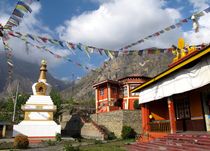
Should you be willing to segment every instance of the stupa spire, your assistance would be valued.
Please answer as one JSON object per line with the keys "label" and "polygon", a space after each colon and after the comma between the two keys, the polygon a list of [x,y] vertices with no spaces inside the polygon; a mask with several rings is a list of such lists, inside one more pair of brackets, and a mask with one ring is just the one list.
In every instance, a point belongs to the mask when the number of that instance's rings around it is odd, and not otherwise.
{"label": "stupa spire", "polygon": [[45,82],[46,84],[47,81],[46,76],[47,68],[47,64],[46,60],[42,60],[41,63],[40,71],[40,75],[38,81],[39,82]]}

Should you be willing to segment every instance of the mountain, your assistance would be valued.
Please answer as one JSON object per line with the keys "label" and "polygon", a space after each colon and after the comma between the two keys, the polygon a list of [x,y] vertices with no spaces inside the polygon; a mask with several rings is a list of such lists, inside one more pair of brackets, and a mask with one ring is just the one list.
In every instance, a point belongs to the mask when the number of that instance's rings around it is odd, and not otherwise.
{"label": "mountain", "polygon": [[[16,90],[17,82],[21,83],[20,84],[19,89],[20,92],[29,93],[33,92],[32,91],[31,86],[32,88],[32,84],[38,80],[39,76],[39,69],[40,69],[39,65],[31,63],[26,62],[22,60],[16,59],[18,58],[13,58],[14,65],[13,72],[13,77],[10,85],[9,87],[8,76],[8,66],[6,58],[4,53],[0,53],[0,95],[1,97],[7,95],[9,91],[10,92],[14,92]],[[48,72],[47,74],[47,78],[48,82],[49,83],[53,86],[52,87],[60,91],[61,90],[65,89],[67,86],[68,85],[61,81],[56,79]]]}
{"label": "mountain", "polygon": [[[93,101],[95,97],[94,98],[94,93],[93,84],[103,80],[108,79],[116,80],[122,78],[126,76],[135,74],[149,77],[153,77],[158,74],[162,72],[168,68],[168,64],[170,64],[172,60],[172,54],[164,53],[161,53],[157,54],[146,54],[145,56],[133,55],[124,55],[118,56],[118,57],[111,60],[104,62],[103,66],[98,68],[94,71],[92,71],[84,77],[74,83],[70,87],[66,89],[61,92],[63,98],[67,99],[72,98],[73,98],[79,102],[83,103],[92,100],[92,105],[94,104]],[[154,50],[157,48],[153,48]]]}

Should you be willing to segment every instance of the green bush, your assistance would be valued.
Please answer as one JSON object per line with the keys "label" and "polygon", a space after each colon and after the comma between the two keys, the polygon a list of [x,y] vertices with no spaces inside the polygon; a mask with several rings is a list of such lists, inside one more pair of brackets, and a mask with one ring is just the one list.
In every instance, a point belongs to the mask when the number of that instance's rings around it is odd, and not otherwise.
{"label": "green bush", "polygon": [[102,141],[100,140],[95,140],[95,144],[102,144]]}
{"label": "green bush", "polygon": [[50,138],[47,142],[48,145],[51,146],[55,146],[56,144],[54,140],[53,142]]}
{"label": "green bush", "polygon": [[139,100],[135,100],[133,105],[134,109],[140,109],[139,102]]}
{"label": "green bush", "polygon": [[114,133],[115,132],[109,132],[108,135],[108,139],[111,140],[116,139],[116,137]]}
{"label": "green bush", "polygon": [[22,149],[27,149],[29,145],[29,141],[27,136],[20,134],[16,136],[15,135],[13,146],[15,147],[13,148]]}
{"label": "green bush", "polygon": [[62,134],[58,133],[56,135],[56,141],[59,142],[62,140],[61,135]]}
{"label": "green bush", "polygon": [[129,126],[123,126],[121,137],[124,139],[135,138],[136,134],[136,132]]}
{"label": "green bush", "polygon": [[64,144],[63,151],[80,151],[79,147],[77,147],[79,146],[75,147],[70,144],[66,144],[65,146]]}

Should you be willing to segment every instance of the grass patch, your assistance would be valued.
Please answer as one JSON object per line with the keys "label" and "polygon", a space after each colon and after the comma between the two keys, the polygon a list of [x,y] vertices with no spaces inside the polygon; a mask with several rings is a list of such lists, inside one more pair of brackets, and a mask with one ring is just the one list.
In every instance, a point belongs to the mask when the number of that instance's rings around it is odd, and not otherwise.
{"label": "grass patch", "polygon": [[13,147],[13,142],[0,142],[0,150],[7,149],[12,149]]}
{"label": "grass patch", "polygon": [[94,144],[95,145],[81,146],[80,149],[82,151],[126,151],[125,144],[129,143],[130,142],[134,142],[134,140],[132,139],[128,140],[124,140],[110,141],[108,143]]}

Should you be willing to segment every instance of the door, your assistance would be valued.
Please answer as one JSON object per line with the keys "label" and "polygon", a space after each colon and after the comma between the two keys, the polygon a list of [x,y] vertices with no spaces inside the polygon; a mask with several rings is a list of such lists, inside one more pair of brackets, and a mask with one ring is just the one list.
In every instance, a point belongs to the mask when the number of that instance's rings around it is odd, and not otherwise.
{"label": "door", "polygon": [[188,119],[189,121],[191,117],[190,116],[190,109],[189,100],[187,97],[179,100],[177,100],[175,102],[175,109],[176,113],[177,129],[179,131],[187,131],[187,124],[186,126]]}

